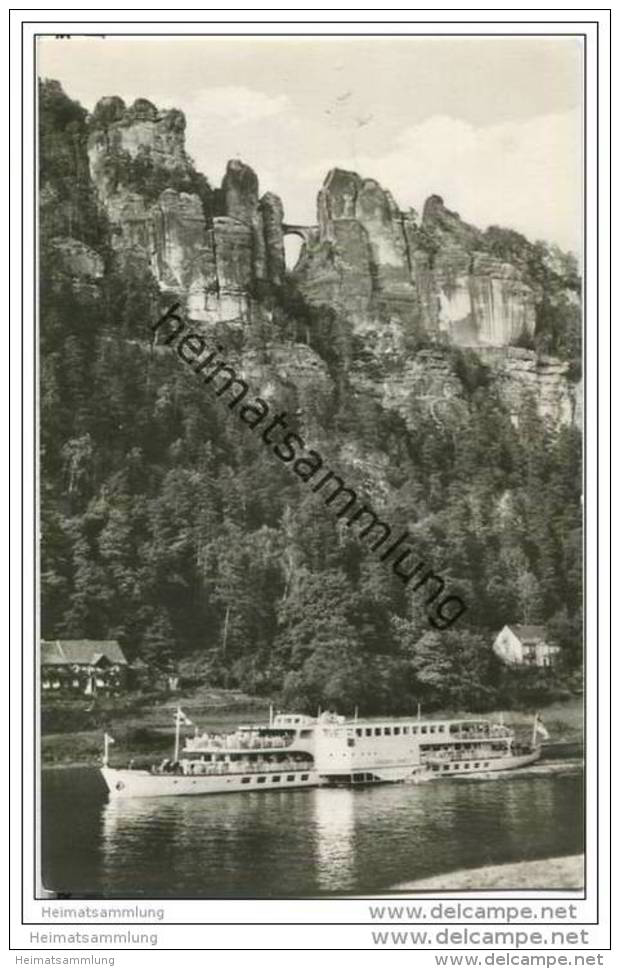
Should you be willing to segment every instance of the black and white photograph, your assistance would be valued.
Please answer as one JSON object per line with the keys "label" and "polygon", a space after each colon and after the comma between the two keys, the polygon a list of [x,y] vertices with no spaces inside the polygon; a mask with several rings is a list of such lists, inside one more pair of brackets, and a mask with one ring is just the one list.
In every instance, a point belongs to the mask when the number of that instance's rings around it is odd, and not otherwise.
{"label": "black and white photograph", "polygon": [[37,553],[36,692],[38,898],[59,900],[342,899],[450,892],[585,892],[584,668],[597,647],[584,634],[584,190],[584,40],[578,36],[536,32],[362,36],[141,33],[42,34],[36,38]]}

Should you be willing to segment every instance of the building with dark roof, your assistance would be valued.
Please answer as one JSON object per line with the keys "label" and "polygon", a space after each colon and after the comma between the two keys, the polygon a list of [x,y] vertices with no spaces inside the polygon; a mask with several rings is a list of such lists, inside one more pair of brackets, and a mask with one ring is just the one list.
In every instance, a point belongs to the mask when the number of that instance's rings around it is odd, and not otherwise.
{"label": "building with dark roof", "polygon": [[40,661],[42,690],[57,692],[78,692],[90,695],[101,691],[109,693],[127,688],[129,664],[118,642],[114,640],[82,640],[63,640],[41,641],[41,654]]}

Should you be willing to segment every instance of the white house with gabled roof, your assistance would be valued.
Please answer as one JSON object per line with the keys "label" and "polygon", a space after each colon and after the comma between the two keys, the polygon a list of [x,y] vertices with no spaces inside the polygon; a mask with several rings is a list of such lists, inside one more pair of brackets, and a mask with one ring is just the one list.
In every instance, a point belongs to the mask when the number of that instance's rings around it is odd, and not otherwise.
{"label": "white house with gabled roof", "polygon": [[541,625],[519,624],[513,625],[505,625],[496,638],[493,644],[494,651],[505,663],[513,665],[524,665],[542,667],[552,667],[560,654],[560,647],[548,641],[545,628]]}

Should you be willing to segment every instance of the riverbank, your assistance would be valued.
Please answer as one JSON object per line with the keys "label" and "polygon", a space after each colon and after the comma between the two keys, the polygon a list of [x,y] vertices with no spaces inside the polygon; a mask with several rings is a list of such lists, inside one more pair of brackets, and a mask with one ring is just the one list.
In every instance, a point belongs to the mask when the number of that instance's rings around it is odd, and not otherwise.
{"label": "riverbank", "polygon": [[584,885],[584,855],[574,855],[572,856],[551,858],[537,861],[529,861],[464,870],[393,886],[390,890],[398,892],[462,891],[517,890],[581,890]]}
{"label": "riverbank", "polygon": [[[268,698],[251,696],[241,691],[203,688],[192,692],[167,695],[141,695],[98,700],[86,699],[47,702],[43,707],[41,751],[42,766],[93,766],[99,764],[105,731],[115,739],[115,745],[110,748],[111,763],[121,765],[133,759],[136,766],[148,766],[155,757],[168,755],[173,743],[175,711],[178,705],[199,728],[217,732],[231,731],[240,723],[266,722],[270,702]],[[540,711],[553,745],[581,744],[583,737],[582,703],[578,697],[565,702],[552,704]],[[503,714],[505,724],[513,728],[520,739],[529,739],[533,715],[531,711],[510,711]],[[428,719],[456,719],[473,716],[471,711],[446,710],[429,713]],[[497,721],[503,712],[493,711],[482,716]],[[192,730],[184,727],[184,735],[191,735]]]}
{"label": "riverbank", "polygon": [[[125,765],[131,758],[137,767],[151,765],[153,757],[169,755],[174,741],[174,718],[177,707],[181,707],[188,718],[200,727],[219,732],[231,731],[240,723],[264,722],[268,718],[269,700],[251,696],[239,690],[199,689],[190,694],[140,695],[94,700],[70,700],[49,702],[43,706],[41,746],[42,766],[73,767],[95,766],[100,763],[104,733],[111,735],[115,742],[110,748],[110,761],[113,766]],[[192,736],[192,727],[183,727],[183,736]]]}

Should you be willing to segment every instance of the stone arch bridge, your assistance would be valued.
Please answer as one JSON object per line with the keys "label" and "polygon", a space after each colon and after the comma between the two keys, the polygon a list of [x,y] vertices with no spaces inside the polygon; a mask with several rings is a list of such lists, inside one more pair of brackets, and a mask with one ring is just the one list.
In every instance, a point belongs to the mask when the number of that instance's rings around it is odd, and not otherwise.
{"label": "stone arch bridge", "polygon": [[304,243],[308,242],[318,230],[318,226],[309,226],[286,223],[282,225],[283,236],[295,235],[301,238]]}

